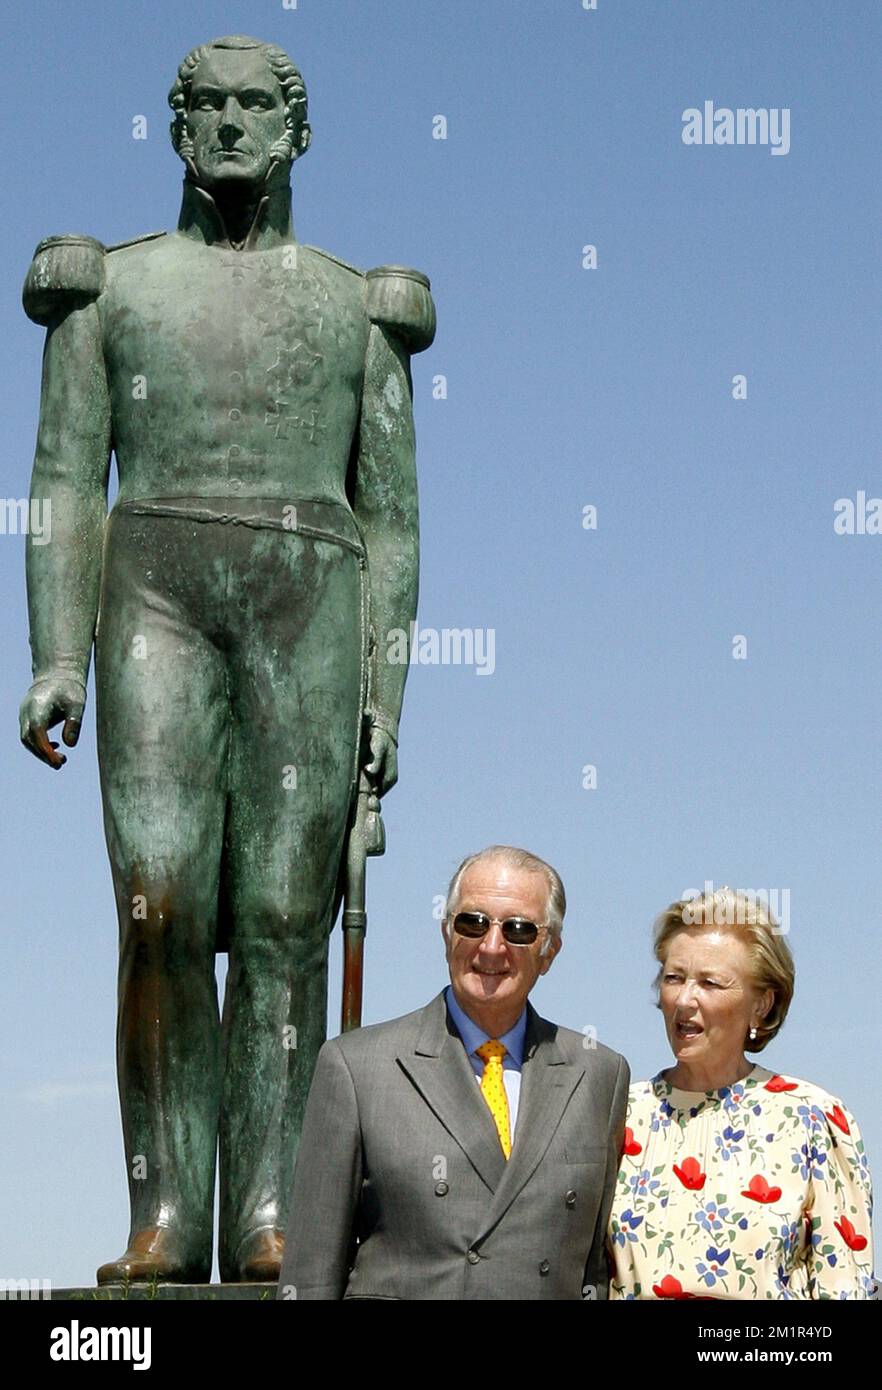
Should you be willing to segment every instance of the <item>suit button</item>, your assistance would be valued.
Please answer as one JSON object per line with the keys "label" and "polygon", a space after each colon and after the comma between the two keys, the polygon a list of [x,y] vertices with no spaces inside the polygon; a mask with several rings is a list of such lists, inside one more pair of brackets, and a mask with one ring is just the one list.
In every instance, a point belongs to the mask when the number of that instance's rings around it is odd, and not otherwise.
{"label": "suit button", "polygon": [[539,1271],[540,1275],[545,1276],[549,1273],[550,1267],[548,1260],[543,1260],[539,1266]]}
{"label": "suit button", "polygon": [[434,1193],[438,1196],[443,1196],[447,1194],[449,1190],[449,1187],[446,1181],[440,1181],[435,1184]]}
{"label": "suit button", "polygon": [[577,1194],[573,1189],[566,1192],[565,1203],[568,1208],[571,1208],[575,1206],[577,1198]]}
{"label": "suit button", "polygon": [[467,1259],[470,1264],[475,1265],[480,1262],[480,1255],[475,1250],[471,1249],[467,1253]]}

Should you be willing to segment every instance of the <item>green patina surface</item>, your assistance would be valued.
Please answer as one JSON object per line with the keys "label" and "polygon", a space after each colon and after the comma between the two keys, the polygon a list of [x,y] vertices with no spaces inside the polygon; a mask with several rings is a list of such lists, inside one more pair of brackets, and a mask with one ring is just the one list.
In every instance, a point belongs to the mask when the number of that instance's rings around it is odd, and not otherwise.
{"label": "green patina surface", "polygon": [[[24,307],[47,331],[32,499],[52,512],[49,539],[29,537],[27,563],[34,682],[21,707],[22,740],[53,768],[65,762],[47,731],[61,722],[64,745],[76,745],[94,647],[97,729],[105,828],[118,914],[120,950],[117,1064],[132,1214],[128,1251],[98,1272],[109,1291],[123,1277],[201,1282],[211,1271],[216,1166],[220,1175],[219,1255],[222,1281],[272,1280],[277,1269],[303,1109],[326,1019],[328,935],[339,908],[347,835],[360,773],[381,797],[397,778],[397,731],[407,665],[383,662],[385,632],[408,628],[417,611],[418,527],[410,358],[434,337],[434,311],[425,276],[396,266],[364,273],[295,239],[291,217],[290,164],[310,143],[302,78],[281,50],[234,38],[192,52],[172,89],[173,141],[187,168],[178,230],[107,249],[91,237],[50,238],[39,247],[25,285]],[[213,977],[217,950],[229,952],[229,973],[221,1012]],[[119,498],[106,516],[110,456],[118,469]]]}

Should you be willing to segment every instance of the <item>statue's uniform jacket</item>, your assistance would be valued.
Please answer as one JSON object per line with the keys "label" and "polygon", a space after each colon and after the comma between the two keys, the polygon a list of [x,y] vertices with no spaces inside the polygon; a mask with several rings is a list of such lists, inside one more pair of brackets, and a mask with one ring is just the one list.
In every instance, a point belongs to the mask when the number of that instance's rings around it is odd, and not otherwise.
{"label": "statue's uniform jacket", "polygon": [[[395,727],[405,674],[367,661],[367,600],[380,602],[375,619],[407,626],[416,600],[416,502],[408,357],[432,341],[435,316],[425,276],[395,267],[364,274],[325,253],[273,235],[240,250],[198,234],[204,206],[188,232],[146,238],[108,251],[89,238],[52,238],[39,247],[25,286],[25,309],[49,328],[34,489],[50,491],[59,537],[54,555],[34,555],[32,622],[35,673],[59,664],[85,682],[93,633],[87,577],[65,578],[97,505],[79,478],[104,475],[111,446],[118,460],[119,496],[104,526],[95,650],[97,727],[105,826],[120,925],[118,1061],[134,1231],[159,1224],[181,1232],[183,1266],[196,1279],[210,1270],[215,1150],[220,1136],[221,1277],[236,1278],[238,1250],[260,1228],[284,1229],[300,1122],[326,1015],[327,947],[366,700]],[[230,950],[222,1029],[213,981],[217,945]],[[52,614],[67,603],[67,623]]]}
{"label": "statue's uniform jacket", "polygon": [[[120,474],[120,499],[180,494],[325,499],[346,504],[346,475],[359,407],[370,322],[364,305],[364,278],[311,248],[284,245],[244,254],[175,235],[141,243],[107,254],[107,284],[98,302]],[[143,379],[144,398],[133,408],[133,391]]]}

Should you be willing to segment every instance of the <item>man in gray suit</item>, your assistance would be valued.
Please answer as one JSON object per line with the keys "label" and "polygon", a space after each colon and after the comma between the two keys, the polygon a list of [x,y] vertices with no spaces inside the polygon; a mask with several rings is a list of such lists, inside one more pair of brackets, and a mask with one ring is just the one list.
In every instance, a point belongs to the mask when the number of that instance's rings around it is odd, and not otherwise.
{"label": "man in gray suit", "polygon": [[451,984],[426,1007],[393,1021],[358,1030],[327,1042],[320,1052],[306,1110],[290,1205],[290,1217],[278,1293],[279,1299],[606,1299],[608,1286],[604,1242],[623,1136],[630,1068],[623,1057],[586,1037],[540,1018],[526,998],[559,953],[565,904],[564,886],[550,865],[523,850],[495,846],[465,860],[452,880],[442,924]]}

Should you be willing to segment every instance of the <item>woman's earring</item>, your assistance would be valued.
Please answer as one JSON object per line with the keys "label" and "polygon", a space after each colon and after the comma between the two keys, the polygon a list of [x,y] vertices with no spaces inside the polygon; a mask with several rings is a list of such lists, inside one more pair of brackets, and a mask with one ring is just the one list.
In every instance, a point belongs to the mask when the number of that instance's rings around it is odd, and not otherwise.
{"label": "woman's earring", "polygon": [[749,1031],[749,1038],[751,1042],[756,1041],[758,1034],[756,1027],[751,1027]]}

